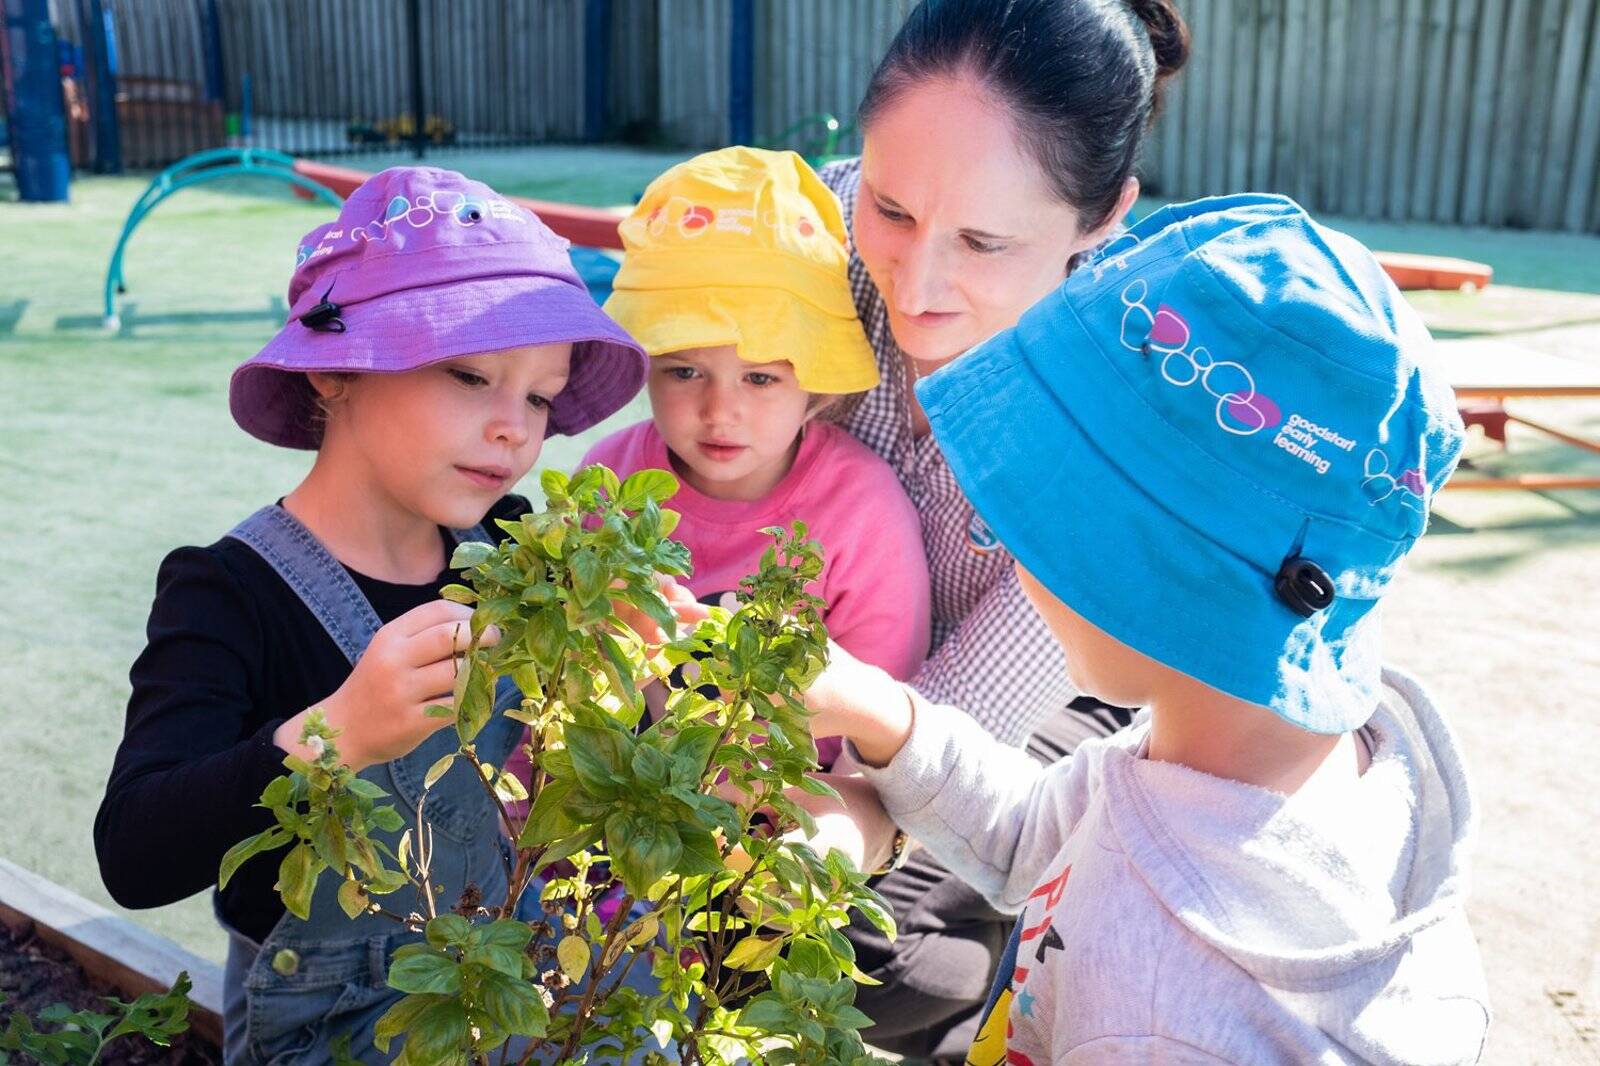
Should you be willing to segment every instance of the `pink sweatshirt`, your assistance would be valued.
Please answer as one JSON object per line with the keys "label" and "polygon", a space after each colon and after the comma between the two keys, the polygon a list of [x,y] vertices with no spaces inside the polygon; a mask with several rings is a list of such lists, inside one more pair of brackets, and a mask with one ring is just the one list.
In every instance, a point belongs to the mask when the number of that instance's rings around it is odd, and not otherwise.
{"label": "pink sweatshirt", "polygon": [[[813,422],[806,429],[792,469],[765,498],[755,501],[722,501],[705,496],[684,483],[665,505],[683,516],[672,536],[690,548],[694,570],[684,583],[702,602],[718,602],[758,567],[761,554],[773,541],[761,528],[803,520],[824,551],[824,569],[809,591],[823,599],[825,622],[833,639],[855,656],[903,680],[912,677],[928,653],[930,634],[930,585],[918,516],[890,466],[838,426]],[[623,478],[643,468],[672,469],[667,449],[653,422],[644,421],[603,439],[586,454],[583,464],[603,463]],[[839,751],[838,740],[831,738],[818,744],[822,764],[827,767]]]}

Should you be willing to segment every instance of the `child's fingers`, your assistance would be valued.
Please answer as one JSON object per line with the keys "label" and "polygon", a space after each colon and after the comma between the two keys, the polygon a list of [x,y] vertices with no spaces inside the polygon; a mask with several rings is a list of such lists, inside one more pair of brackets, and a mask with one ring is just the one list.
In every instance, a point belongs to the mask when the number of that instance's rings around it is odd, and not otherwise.
{"label": "child's fingers", "polygon": [[403,635],[414,636],[437,625],[453,622],[467,623],[472,613],[472,607],[440,599],[428,602],[401,615],[388,624]]}
{"label": "child's fingers", "polygon": [[420,667],[413,671],[407,679],[406,690],[410,697],[423,705],[440,703],[448,706],[452,704],[458,665],[455,659],[448,657]]}
{"label": "child's fingers", "polygon": [[[408,665],[422,666],[451,658],[466,651],[470,646],[472,640],[470,626],[466,620],[443,622],[425,629],[409,639],[406,644],[405,660]],[[485,628],[479,640],[480,646],[488,647],[497,644],[500,639],[500,632],[497,627],[491,626]]]}

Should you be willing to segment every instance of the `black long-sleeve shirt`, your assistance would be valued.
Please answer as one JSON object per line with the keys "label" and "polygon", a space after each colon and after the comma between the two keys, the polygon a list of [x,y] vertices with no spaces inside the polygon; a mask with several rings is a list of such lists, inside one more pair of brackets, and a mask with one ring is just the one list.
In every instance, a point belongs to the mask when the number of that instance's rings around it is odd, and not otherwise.
{"label": "black long-sleeve shirt", "polygon": [[[233,844],[272,825],[270,813],[255,806],[265,785],[285,771],[272,735],[279,723],[337,691],[351,672],[349,661],[299,598],[252,548],[230,537],[208,546],[177,548],[162,562],[147,630],[148,644],[131,669],[132,690],[124,730],[93,830],[101,875],[112,897],[123,906],[140,909],[172,903],[215,885],[222,856]],[[253,939],[263,940],[285,911],[274,889],[281,852],[254,857],[235,874],[221,898],[226,920]],[[441,571],[435,582],[419,585],[392,584],[349,571],[383,623],[438,597],[439,588],[461,577],[446,567],[448,548],[442,548]],[[498,538],[494,518],[516,518],[530,507],[521,496],[506,496],[491,509],[484,526]]]}

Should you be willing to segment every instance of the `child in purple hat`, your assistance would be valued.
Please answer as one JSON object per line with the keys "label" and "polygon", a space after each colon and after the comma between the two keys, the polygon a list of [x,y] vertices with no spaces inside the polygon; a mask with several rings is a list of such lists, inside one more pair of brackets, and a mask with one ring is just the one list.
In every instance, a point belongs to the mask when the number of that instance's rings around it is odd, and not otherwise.
{"label": "child in purple hat", "polygon": [[[489,539],[490,520],[517,518],[530,504],[508,491],[533,467],[547,435],[580,432],[621,408],[643,384],[647,356],[594,302],[571,265],[566,243],[529,212],[455,172],[397,167],[374,176],[353,193],[334,222],[314,228],[301,243],[290,287],[288,323],[231,380],[230,407],[241,428],[268,443],[317,451],[311,470],[297,487],[210,546],[178,548],[161,565],[146,647],[134,664],[126,727],[94,829],[98,859],[110,895],[129,908],[164,906],[216,885],[223,853],[272,821],[255,803],[290,753],[312,756],[298,738],[312,708],[338,729],[344,760],[391,795],[408,824],[415,823],[422,779],[435,759],[456,743],[423,708],[448,697],[471,610],[438,598],[455,542]],[[400,994],[386,986],[387,960],[411,934],[374,914],[347,919],[335,900],[336,879],[322,878],[307,921],[287,912],[275,888],[281,852],[246,861],[213,900],[230,942],[224,989],[227,1062],[329,1062],[329,1042],[348,1032],[355,1055],[372,1055],[372,1025]],[[505,892],[502,842],[493,811],[469,768],[446,774],[429,790],[424,819],[433,842],[432,869],[455,889],[475,882],[488,900]],[[480,755],[499,765],[516,740],[516,723],[498,716],[477,742]]]}

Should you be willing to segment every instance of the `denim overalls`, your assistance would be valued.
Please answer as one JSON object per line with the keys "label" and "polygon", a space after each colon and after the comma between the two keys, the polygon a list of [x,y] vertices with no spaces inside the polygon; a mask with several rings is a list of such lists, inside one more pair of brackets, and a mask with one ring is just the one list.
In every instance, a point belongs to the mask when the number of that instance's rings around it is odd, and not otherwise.
{"label": "denim overalls", "polygon": [[[260,945],[224,924],[230,938],[224,981],[225,1062],[253,1066],[329,1063],[328,1043],[348,1031],[353,1055],[363,1061],[388,1061],[371,1046],[375,1021],[402,995],[385,984],[388,965],[396,946],[419,938],[388,917],[365,914],[349,920],[335,898],[342,878],[326,870],[319,878],[308,921],[286,913]],[[280,506],[266,506],[228,534],[252,547],[301,598],[353,665],[382,625],[353,579],[305,527]],[[507,889],[503,859],[509,852],[496,812],[469,761],[460,758],[428,791],[425,813],[433,834],[431,880],[445,888],[438,901],[441,912],[453,905],[468,882],[478,885],[487,904],[503,900]],[[456,731],[445,726],[407,756],[362,770],[360,776],[383,788],[414,834],[425,773],[439,757],[458,748]],[[496,713],[474,742],[481,759],[500,767],[520,736],[522,724]],[[380,901],[391,911],[425,911],[409,886]],[[519,703],[520,694],[508,677],[502,679],[494,706],[497,712]],[[457,542],[490,540],[482,527],[452,531]],[[395,850],[400,834],[373,833]]]}

